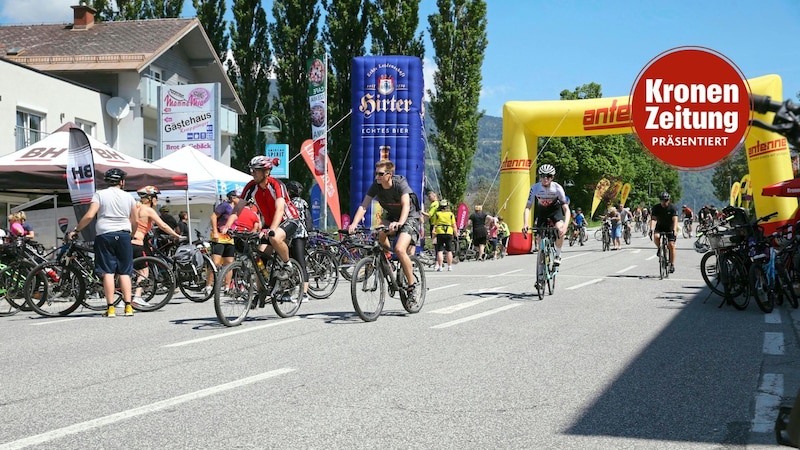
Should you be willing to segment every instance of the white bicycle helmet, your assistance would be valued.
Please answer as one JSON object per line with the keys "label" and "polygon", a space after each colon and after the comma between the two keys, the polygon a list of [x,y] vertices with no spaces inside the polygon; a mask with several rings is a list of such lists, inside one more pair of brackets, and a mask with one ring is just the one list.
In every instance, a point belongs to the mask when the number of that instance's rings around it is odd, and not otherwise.
{"label": "white bicycle helmet", "polygon": [[539,167],[538,171],[539,175],[545,175],[554,176],[556,172],[555,168],[552,165],[548,164],[544,164]]}
{"label": "white bicycle helmet", "polygon": [[254,157],[250,160],[249,165],[250,170],[257,169],[270,169],[275,166],[279,165],[279,158],[269,158],[263,155],[259,155]]}

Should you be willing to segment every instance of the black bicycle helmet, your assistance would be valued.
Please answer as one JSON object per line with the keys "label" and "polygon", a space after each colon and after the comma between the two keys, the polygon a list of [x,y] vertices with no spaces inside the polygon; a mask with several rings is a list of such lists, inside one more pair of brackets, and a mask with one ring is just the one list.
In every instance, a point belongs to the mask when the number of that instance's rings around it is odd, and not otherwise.
{"label": "black bicycle helmet", "polygon": [[126,178],[127,174],[122,170],[118,168],[112,168],[105,172],[104,181],[110,185],[117,185]]}
{"label": "black bicycle helmet", "polygon": [[232,201],[233,199],[234,198],[239,196],[236,190],[232,190],[228,192],[227,192],[226,196],[228,201]]}
{"label": "black bicycle helmet", "polygon": [[293,198],[301,196],[303,190],[303,186],[300,182],[293,180],[289,180],[291,181],[286,182],[286,186],[289,196]]}
{"label": "black bicycle helmet", "polygon": [[663,192],[659,194],[659,200],[663,201],[666,200],[670,200],[670,194],[667,192]]}
{"label": "black bicycle helmet", "polygon": [[144,197],[148,196],[152,197],[156,197],[160,194],[160,190],[156,187],[148,185],[143,187],[138,190],[137,189],[137,193],[140,197]]}

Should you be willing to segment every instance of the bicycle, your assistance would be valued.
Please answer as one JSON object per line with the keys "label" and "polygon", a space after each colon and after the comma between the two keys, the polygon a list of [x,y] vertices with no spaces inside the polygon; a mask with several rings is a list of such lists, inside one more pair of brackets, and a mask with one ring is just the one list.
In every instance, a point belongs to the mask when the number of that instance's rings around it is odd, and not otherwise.
{"label": "bicycle", "polygon": [[631,241],[631,228],[629,222],[626,222],[621,225],[622,227],[622,236],[624,241],[626,245],[630,245]]}
{"label": "bicycle", "polygon": [[668,235],[672,233],[661,233],[659,246],[657,252],[659,268],[659,276],[661,280],[669,277],[669,242]]}
{"label": "bicycle", "polygon": [[210,299],[213,294],[213,290],[206,290],[205,286],[209,275],[215,276],[218,270],[209,254],[211,243],[203,238],[199,230],[195,230],[197,239],[190,244],[187,243],[188,237],[184,236],[178,241],[166,239],[166,244],[158,246],[151,246],[152,256],[162,259],[165,263],[171,267],[177,286],[186,299],[194,302],[201,303]]}
{"label": "bicycle", "polygon": [[610,251],[611,243],[612,239],[611,238],[611,222],[608,220],[604,220],[601,230],[602,234],[602,251]]}
{"label": "bicycle", "polygon": [[276,251],[266,253],[259,250],[260,240],[260,233],[233,231],[228,231],[237,244],[237,253],[233,262],[224,266],[215,278],[214,295],[215,314],[222,324],[229,327],[238,326],[246,319],[251,309],[264,307],[267,303],[271,303],[277,315],[283,318],[294,316],[301,305],[303,278],[298,261],[290,259],[286,269],[282,269],[283,263]]}
{"label": "bicycle", "polygon": [[391,249],[384,248],[377,238],[378,233],[387,229],[381,226],[373,231],[373,240],[368,244],[360,244],[367,254],[355,266],[351,280],[351,297],[354,308],[359,317],[366,322],[376,321],[382,311],[385,303],[387,292],[391,298],[398,292],[403,307],[410,315],[419,312],[424,304],[427,290],[425,272],[422,264],[416,256],[410,256],[416,291],[416,298],[411,297],[407,289],[411,285],[406,278],[398,259],[390,257]]}
{"label": "bicycle", "polygon": [[692,219],[690,218],[684,218],[683,221],[682,230],[682,234],[683,238],[687,238],[691,237],[691,233]]}
{"label": "bicycle", "polygon": [[24,285],[28,274],[35,265],[29,258],[26,242],[24,238],[18,238],[10,242],[0,245],[0,281],[0,316],[11,316],[22,310],[30,310],[24,291]]}
{"label": "bicycle", "polygon": [[[552,295],[555,288],[555,280],[559,269],[559,265],[555,264],[556,252],[555,243],[558,238],[558,229],[549,221],[549,226],[532,228],[534,235],[539,237],[537,257],[537,280],[535,285],[539,299],[542,300],[544,296],[545,288],[547,286],[548,295]],[[530,229],[523,229],[523,237],[527,240],[527,231]]]}
{"label": "bicycle", "polygon": [[308,295],[316,299],[324,299],[330,297],[337,287],[339,279],[339,270],[336,257],[328,249],[318,248],[311,248],[307,247],[305,256],[306,262],[306,269],[309,275]]}

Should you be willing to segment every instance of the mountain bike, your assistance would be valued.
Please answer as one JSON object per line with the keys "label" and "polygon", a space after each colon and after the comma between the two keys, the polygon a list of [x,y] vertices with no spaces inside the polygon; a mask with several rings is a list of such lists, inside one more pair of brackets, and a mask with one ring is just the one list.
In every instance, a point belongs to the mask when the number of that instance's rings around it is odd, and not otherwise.
{"label": "mountain bike", "polygon": [[391,257],[391,248],[384,248],[377,237],[379,232],[385,230],[382,226],[373,231],[373,238],[370,244],[360,244],[367,253],[355,266],[351,280],[351,298],[355,311],[364,322],[371,322],[376,320],[382,312],[387,294],[392,297],[399,293],[402,306],[408,313],[413,314],[419,312],[424,305],[427,288],[424,267],[416,256],[410,256],[415,288],[414,296],[409,295],[408,287],[412,285],[408,281],[398,259]]}
{"label": "mountain bike", "polygon": [[234,261],[220,269],[215,279],[214,294],[215,313],[222,324],[229,327],[238,326],[247,318],[249,312],[256,307],[263,308],[267,303],[271,303],[277,315],[284,318],[293,316],[299,309],[301,302],[303,279],[298,261],[290,259],[286,268],[277,252],[266,253],[259,250],[260,240],[260,233],[249,232],[229,231],[241,251],[237,251]]}
{"label": "mountain bike", "polygon": [[217,268],[209,254],[211,245],[209,241],[205,240],[197,229],[195,231],[197,239],[190,244],[187,243],[189,237],[183,236],[178,242],[171,239],[160,239],[159,242],[167,241],[165,245],[151,246],[153,256],[161,259],[172,268],[176,283],[184,297],[191,301],[200,303],[209,300],[213,294],[213,290],[206,290],[205,288],[209,275],[216,276]]}
{"label": "mountain bike", "polygon": [[[555,243],[558,238],[558,229],[549,221],[550,226],[542,227],[534,227],[530,229],[539,240],[537,256],[537,280],[535,285],[539,299],[543,299],[546,287],[549,295],[552,295],[555,288],[556,275],[558,275],[559,265],[555,263],[556,255]],[[527,233],[529,229],[523,229],[523,237],[527,240]]]}
{"label": "mountain bike", "polygon": [[611,238],[611,222],[608,220],[604,220],[602,225],[601,232],[602,240],[601,238],[602,244],[602,251],[610,251],[611,243],[612,239]]}
{"label": "mountain bike", "polygon": [[624,241],[626,245],[630,245],[631,241],[631,229],[630,224],[631,223],[628,222],[621,224],[622,228],[622,236]]}

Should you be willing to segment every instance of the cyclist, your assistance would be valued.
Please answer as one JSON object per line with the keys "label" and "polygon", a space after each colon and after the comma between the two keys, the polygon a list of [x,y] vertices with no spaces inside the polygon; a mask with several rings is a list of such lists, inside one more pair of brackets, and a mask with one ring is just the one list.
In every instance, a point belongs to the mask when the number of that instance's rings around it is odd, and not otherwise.
{"label": "cyclist", "polygon": [[249,168],[253,177],[251,181],[246,184],[242,192],[242,197],[246,202],[238,202],[231,215],[221,229],[223,233],[227,232],[249,200],[253,199],[260,212],[263,219],[263,225],[268,228],[262,230],[263,235],[262,244],[269,244],[278,254],[283,264],[275,273],[278,278],[287,279],[289,275],[289,248],[286,240],[295,234],[299,225],[299,213],[290,198],[287,190],[282,182],[270,176],[271,169],[279,164],[278,158],[270,158],[260,155],[252,158],[249,163]]}
{"label": "cyclist", "polygon": [[[622,204],[617,204],[617,211],[619,215],[622,228],[621,229],[623,233],[627,229],[628,234],[630,235],[631,229],[632,214],[629,208],[622,207]],[[621,243],[620,246],[621,249]]]}
{"label": "cyclist", "polygon": [[684,204],[682,208],[683,222],[688,224],[689,236],[691,236],[692,230],[693,211],[688,206]]}
{"label": "cyclist", "polygon": [[[408,299],[410,303],[414,303],[418,297],[416,291],[417,287],[413,273],[412,262],[408,253],[413,247],[419,238],[420,226],[420,215],[418,200],[411,200],[416,196],[405,177],[394,174],[395,165],[391,160],[383,159],[376,162],[375,181],[368,190],[361,205],[357,209],[348,231],[352,234],[363,219],[368,208],[375,197],[383,210],[381,216],[381,225],[388,227],[389,232],[396,233],[398,237],[395,243],[394,252],[400,263],[407,280],[411,283],[408,287]],[[390,248],[387,231],[383,230],[379,232],[378,239],[385,248]]]}
{"label": "cyclist", "polygon": [[662,192],[659,196],[660,203],[653,206],[651,210],[650,237],[660,252],[660,240],[663,233],[669,242],[669,272],[674,273],[676,235],[678,228],[678,212],[675,206],[670,203],[670,194],[667,192]]}
{"label": "cyclist", "polygon": [[573,220],[574,228],[573,232],[576,239],[579,240],[581,247],[584,243],[580,236],[580,231],[586,227],[586,220],[584,215],[582,211],[582,208],[578,207],[575,215]]}
{"label": "cyclist", "polygon": [[446,252],[447,271],[452,271],[453,249],[453,245],[458,235],[455,216],[449,209],[449,203],[446,199],[442,199],[439,203],[439,208],[431,217],[431,221],[433,225],[436,239],[436,257],[435,270],[439,271],[443,270],[445,258],[444,257]]}
{"label": "cyclist", "polygon": [[534,200],[536,204],[536,227],[548,226],[548,220],[552,220],[558,230],[558,238],[555,243],[556,251],[556,257],[553,265],[560,265],[561,259],[561,251],[566,231],[566,225],[570,220],[570,211],[565,192],[561,185],[553,181],[556,171],[552,165],[544,164],[537,169],[541,180],[531,186],[523,218],[523,233],[527,233],[529,226],[529,220]]}
{"label": "cyclist", "polygon": [[698,217],[699,227],[710,228],[713,224],[713,219],[710,207],[706,203],[701,209],[698,213]]}

